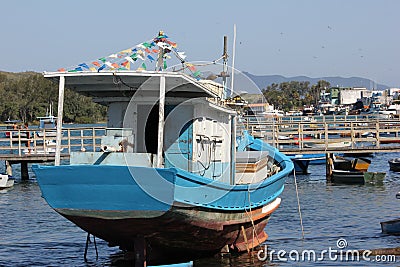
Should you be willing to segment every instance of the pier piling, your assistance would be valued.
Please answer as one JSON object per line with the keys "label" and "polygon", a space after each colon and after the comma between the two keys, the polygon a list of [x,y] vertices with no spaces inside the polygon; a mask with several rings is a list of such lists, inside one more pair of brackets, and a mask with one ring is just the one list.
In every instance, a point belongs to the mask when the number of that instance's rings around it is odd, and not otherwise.
{"label": "pier piling", "polygon": [[28,162],[24,161],[26,162],[21,162],[21,180],[29,180],[28,166]]}

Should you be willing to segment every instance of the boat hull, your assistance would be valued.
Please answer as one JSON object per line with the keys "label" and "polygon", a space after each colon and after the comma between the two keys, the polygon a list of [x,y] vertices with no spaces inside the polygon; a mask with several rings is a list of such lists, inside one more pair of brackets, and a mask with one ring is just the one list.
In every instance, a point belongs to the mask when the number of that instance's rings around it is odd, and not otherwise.
{"label": "boat hull", "polygon": [[[157,263],[157,259],[173,259],[179,261],[189,260],[198,257],[217,253],[227,244],[231,250],[240,252],[258,245],[266,240],[268,236],[264,231],[271,214],[279,205],[280,201],[276,201],[269,210],[263,213],[262,209],[252,211],[252,217],[243,212],[220,213],[206,209],[175,207],[158,217],[138,218],[97,218],[89,216],[82,211],[81,214],[73,214],[66,210],[56,210],[62,215],[86,231],[108,242],[110,246],[119,246],[122,250],[134,251],[135,238],[144,237],[149,255],[148,259],[152,264]],[[253,216],[254,227],[251,221]],[[255,235],[253,240],[253,228]]]}
{"label": "boat hull", "polygon": [[[185,260],[187,255],[195,256],[208,255],[217,252],[227,245],[237,251],[244,251],[259,244],[267,239],[264,229],[272,213],[280,204],[279,196],[283,190],[285,178],[292,171],[290,169],[256,184],[242,185],[228,185],[174,168],[160,169],[141,167],[98,165],[42,166],[33,165],[33,168],[44,197],[52,208],[84,230],[106,241],[112,246],[118,246],[125,250],[132,250],[136,238],[143,237],[148,245],[149,255],[155,259],[164,258],[162,251],[180,261]],[[255,235],[253,239],[253,228]]]}
{"label": "boat hull", "polygon": [[365,183],[364,178],[364,173],[359,171],[352,171],[336,170],[332,170],[332,174],[331,179],[332,182],[338,184],[363,184]]}

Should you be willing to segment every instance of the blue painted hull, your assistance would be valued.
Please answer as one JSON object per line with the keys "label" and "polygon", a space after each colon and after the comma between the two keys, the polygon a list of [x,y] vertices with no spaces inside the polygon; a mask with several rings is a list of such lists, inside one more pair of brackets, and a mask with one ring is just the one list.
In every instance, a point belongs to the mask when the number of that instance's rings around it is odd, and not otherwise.
{"label": "blue painted hull", "polygon": [[[268,150],[282,168],[280,172],[256,184],[231,185],[210,179],[176,168],[159,169],[142,167],[99,165],[33,166],[43,196],[51,207],[84,230],[108,242],[112,246],[119,246],[124,249],[131,250],[136,236],[143,236],[151,247],[154,255],[161,251],[166,252],[178,260],[185,259],[184,256],[208,254],[217,252],[226,245],[230,245],[232,249],[242,251],[251,244],[255,246],[267,239],[264,229],[272,213],[280,204],[279,195],[283,192],[285,179],[293,171],[293,162],[271,146],[260,144],[259,149]],[[257,235],[252,239],[254,229]]]}

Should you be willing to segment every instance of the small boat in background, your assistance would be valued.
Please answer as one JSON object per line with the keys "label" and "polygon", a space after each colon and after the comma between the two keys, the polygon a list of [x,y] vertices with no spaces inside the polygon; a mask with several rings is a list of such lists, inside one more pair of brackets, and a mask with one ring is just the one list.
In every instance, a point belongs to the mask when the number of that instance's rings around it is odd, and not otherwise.
{"label": "small boat in background", "polygon": [[364,172],[364,182],[365,184],[382,185],[383,183],[384,177],[385,179],[386,173],[384,172],[370,172],[366,171],[368,172]]}
{"label": "small boat in background", "polygon": [[290,154],[286,155],[293,161],[296,173],[303,174],[308,174],[308,166],[311,164],[317,164],[326,163],[325,154],[293,154],[295,155]]}
{"label": "small boat in background", "polygon": [[14,179],[10,179],[9,175],[5,174],[0,174],[0,190],[9,188],[13,186],[14,184]]}
{"label": "small boat in background", "polygon": [[390,168],[391,171],[400,172],[400,158],[393,158],[388,161]]}
{"label": "small boat in background", "polygon": [[39,131],[37,132],[37,136],[40,137],[45,137],[43,136],[50,137],[56,137],[57,118],[53,115],[52,108],[52,104],[50,104],[50,109],[46,112],[46,116],[41,117],[37,117],[39,120]]}
{"label": "small boat in background", "polygon": [[386,174],[385,172],[369,172],[368,170],[371,160],[363,158],[356,158],[351,160],[349,159],[337,156],[333,156],[333,158],[329,158],[330,172],[330,178],[333,183],[342,184],[373,184],[377,185],[382,184]]}
{"label": "small boat in background", "polygon": [[[346,148],[351,147],[352,143],[353,142],[347,141],[341,141],[337,142],[329,143],[327,148],[332,149],[342,148]],[[313,143],[309,142],[311,143],[305,143],[304,146],[308,148],[312,148],[325,149],[326,145],[325,143]]]}
{"label": "small boat in background", "polygon": [[400,219],[396,219],[387,221],[383,222],[380,222],[381,225],[382,233],[395,235],[399,235],[400,233]]}
{"label": "small boat in background", "polygon": [[[383,222],[380,222],[382,231],[382,233],[395,235],[399,235],[400,233],[400,218],[396,219],[395,219]],[[400,199],[400,192],[399,192],[397,193],[396,194],[396,199]]]}

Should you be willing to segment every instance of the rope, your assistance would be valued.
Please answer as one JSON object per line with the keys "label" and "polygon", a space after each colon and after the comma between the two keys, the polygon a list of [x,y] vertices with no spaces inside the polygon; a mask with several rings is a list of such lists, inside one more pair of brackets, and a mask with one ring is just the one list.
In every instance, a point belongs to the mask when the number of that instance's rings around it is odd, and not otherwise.
{"label": "rope", "polygon": [[302,234],[302,239],[304,240],[305,237],[303,223],[301,209],[299,197],[297,182],[296,176],[296,172],[294,170],[294,182],[296,191],[296,195],[297,199],[298,209],[300,221],[301,228]]}
{"label": "rope", "polygon": [[245,209],[246,214],[249,218],[251,222],[253,230],[252,233],[252,246],[251,250],[253,253],[254,249],[254,238],[258,239],[257,240],[258,246],[261,246],[261,243],[258,237],[259,236],[254,233],[256,233],[256,229],[255,226],[254,221],[251,215],[252,210],[251,205],[250,192],[250,188],[248,185],[248,193],[249,207],[250,215],[246,208]]}

